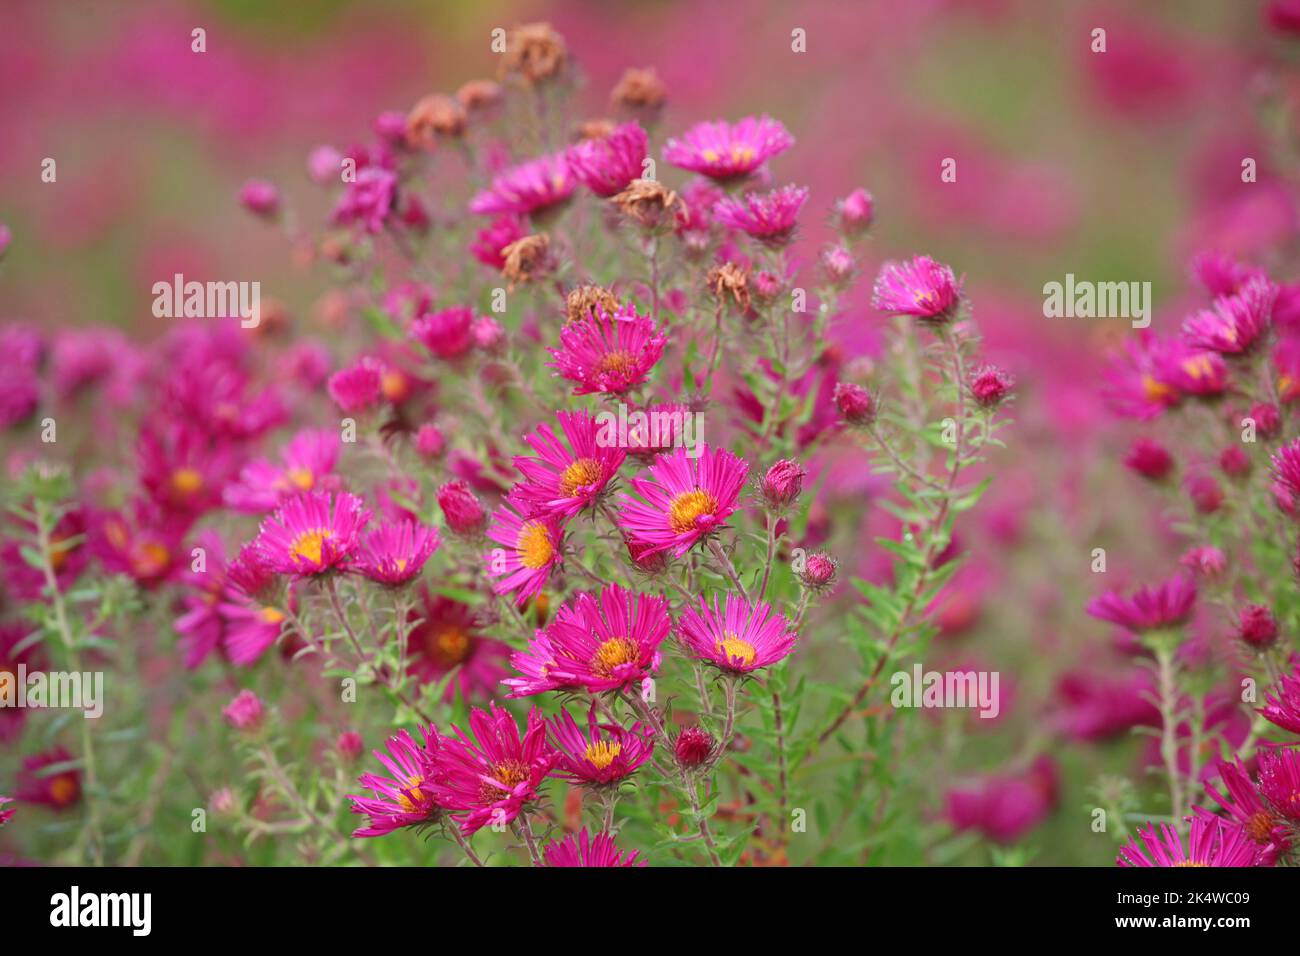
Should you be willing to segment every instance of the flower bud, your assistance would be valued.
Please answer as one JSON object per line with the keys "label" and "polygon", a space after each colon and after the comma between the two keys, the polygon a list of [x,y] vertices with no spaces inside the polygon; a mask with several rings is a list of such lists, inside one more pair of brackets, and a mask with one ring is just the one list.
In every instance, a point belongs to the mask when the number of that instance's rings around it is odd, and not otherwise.
{"label": "flower bud", "polygon": [[265,714],[264,705],[253,691],[245,689],[233,698],[223,711],[223,715],[230,726],[242,731],[251,731],[260,726]]}
{"label": "flower bud", "polygon": [[683,769],[694,769],[706,763],[712,755],[715,743],[713,736],[701,727],[694,726],[683,729],[678,735],[674,744],[674,751],[677,762]]}
{"label": "flower bud", "polygon": [[337,739],[336,744],[337,751],[342,759],[347,762],[353,762],[360,758],[364,749],[363,739],[360,732],[349,730],[341,733]]}
{"label": "flower bud", "polygon": [[1251,407],[1248,415],[1255,423],[1255,431],[1257,436],[1263,438],[1272,438],[1280,432],[1281,424],[1280,416],[1276,405],[1269,403],[1257,403]]}
{"label": "flower bud", "polygon": [[1223,472],[1230,477],[1240,477],[1248,474],[1251,468],[1251,462],[1249,457],[1239,446],[1233,445],[1225,449],[1219,456],[1219,465]]}
{"label": "flower bud", "polygon": [[266,218],[272,218],[278,213],[280,200],[278,191],[274,185],[265,181],[255,180],[245,184],[239,194],[239,201],[244,208],[255,215]]}
{"label": "flower bud", "polygon": [[817,552],[807,557],[802,571],[798,572],[799,581],[809,590],[818,591],[826,590],[834,584],[837,573],[837,562],[824,552]]}
{"label": "flower bud", "polygon": [[833,399],[842,419],[850,425],[867,427],[874,422],[876,415],[876,407],[874,399],[867,389],[854,383],[840,382],[835,385]]}
{"label": "flower bud", "polygon": [[768,508],[774,512],[781,512],[795,502],[802,490],[802,483],[807,471],[794,459],[782,459],[773,464],[762,478],[761,485],[762,496]]}
{"label": "flower bud", "polygon": [[471,536],[481,533],[486,525],[487,515],[481,503],[464,480],[453,480],[440,487],[437,494],[439,504],[447,524],[454,533]]}
{"label": "flower bud", "polygon": [[1270,646],[1276,641],[1278,634],[1278,624],[1271,611],[1262,605],[1253,604],[1245,606],[1240,613],[1237,634],[1240,639],[1251,647],[1262,649]]}
{"label": "flower bud", "polygon": [[846,234],[855,235],[864,232],[872,224],[874,212],[872,194],[859,187],[839,202],[837,208],[840,227]]}
{"label": "flower bud", "polygon": [[855,266],[853,257],[847,248],[841,245],[834,245],[825,249],[821,256],[821,263],[832,283],[839,285],[846,283],[852,276]]}
{"label": "flower bud", "polygon": [[993,408],[1002,403],[1014,386],[1014,379],[1007,373],[993,365],[986,365],[973,371],[969,383],[972,394],[979,405],[986,408]]}
{"label": "flower bud", "polygon": [[439,428],[431,422],[420,427],[417,432],[415,442],[416,451],[423,459],[432,459],[440,457],[445,452],[445,439]]}
{"label": "flower bud", "polygon": [[1159,481],[1167,477],[1173,468],[1174,463],[1170,454],[1163,445],[1153,439],[1141,438],[1134,443],[1124,460],[1124,465],[1133,471],[1151,480]]}

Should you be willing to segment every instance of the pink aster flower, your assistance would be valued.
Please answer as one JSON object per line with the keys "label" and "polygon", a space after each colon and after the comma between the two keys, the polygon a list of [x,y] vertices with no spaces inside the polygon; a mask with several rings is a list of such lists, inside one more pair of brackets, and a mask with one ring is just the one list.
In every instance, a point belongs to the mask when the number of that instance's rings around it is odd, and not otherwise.
{"label": "pink aster flower", "polygon": [[438,359],[451,360],[459,358],[470,352],[475,345],[473,332],[474,316],[473,310],[466,305],[446,309],[426,315],[411,324],[410,335]]}
{"label": "pink aster flower", "polygon": [[731,673],[744,674],[778,663],[790,653],[798,637],[784,616],[764,602],[752,604],[739,595],[727,593],[724,607],[719,607],[716,595],[711,606],[701,596],[699,610],[689,607],[683,609],[677,628],[678,639],[691,656]]}
{"label": "pink aster flower", "polygon": [[1185,396],[1211,398],[1222,395],[1227,389],[1229,384],[1227,367],[1221,355],[1212,351],[1200,351],[1174,342],[1169,349],[1160,356],[1160,379]]}
{"label": "pink aster flower", "polygon": [[252,731],[260,726],[265,716],[265,707],[260,699],[252,690],[244,689],[239,692],[221,712],[229,725],[241,731]]}
{"label": "pink aster flower", "polygon": [[764,193],[749,193],[738,199],[729,197],[719,200],[712,210],[717,221],[772,246],[782,246],[790,240],[797,224],[797,217],[809,194],[808,188],[789,185]]}
{"label": "pink aster flower", "polygon": [[411,674],[422,683],[437,682],[454,670],[457,674],[446,686],[446,696],[449,701],[457,695],[466,700],[491,699],[508,671],[506,666],[511,652],[509,645],[481,634],[479,621],[472,606],[424,589],[419,604],[411,610],[408,622],[406,657]]}
{"label": "pink aster flower", "polygon": [[622,853],[618,850],[613,836],[605,832],[598,833],[593,837],[589,836],[587,829],[583,828],[576,834],[572,834],[549,844],[543,850],[544,863],[549,867],[622,867],[645,866],[645,860],[637,862],[638,850]]}
{"label": "pink aster flower", "polygon": [[923,255],[906,262],[885,262],[873,286],[872,308],[891,314],[912,316],[924,321],[942,323],[952,319],[959,309],[964,279],[956,279],[952,268]]}
{"label": "pink aster flower", "polygon": [[[57,811],[66,810],[77,803],[81,796],[81,771],[75,766],[65,766],[75,763],[72,754],[60,746],[24,758],[15,777],[14,797],[21,802],[44,806]],[[65,765],[64,769],[55,771],[58,765]]]}
{"label": "pink aster flower", "polygon": [[526,650],[512,654],[511,663],[522,676],[501,682],[512,689],[510,697],[523,697],[558,689],[582,689],[594,693],[638,687],[660,667],[660,646],[672,627],[665,597],[633,593],[615,584],[604,588],[597,598],[582,592],[571,602],[561,606],[546,631],[537,631]]}
{"label": "pink aster flower", "polygon": [[1179,564],[1190,569],[1196,574],[1205,577],[1213,578],[1222,573],[1226,568],[1226,557],[1220,549],[1212,546],[1200,546],[1188,550],[1180,559]]}
{"label": "pink aster flower", "polygon": [[952,789],[946,795],[945,816],[957,831],[974,830],[999,843],[1012,843],[1044,820],[1056,806],[1059,795],[1059,771],[1050,757],[1041,757],[1025,772],[1018,774],[992,774],[984,776]]}
{"label": "pink aster flower", "polygon": [[[1259,848],[1261,865],[1271,866],[1279,855],[1291,846],[1285,821],[1263,798],[1240,760],[1233,764],[1220,762],[1217,767],[1220,778],[1227,792],[1226,796],[1207,780],[1205,784],[1206,791],[1220,806],[1230,819],[1240,825],[1245,833]],[[1274,750],[1268,747],[1260,752],[1261,776],[1264,762],[1274,757]],[[1217,815],[1202,807],[1195,807],[1197,816],[1219,819]]]}
{"label": "pink aster flower", "polygon": [[748,475],[748,464],[725,449],[714,449],[702,442],[696,450],[681,448],[670,454],[661,455],[647,468],[650,478],[632,478],[631,486],[637,497],[623,494],[619,525],[640,544],[648,546],[646,553],[670,550],[675,557],[680,557],[707,536],[721,529],[737,507],[739,496]]}
{"label": "pink aster flower", "polygon": [[291,497],[322,487],[328,488],[339,484],[332,473],[337,463],[341,446],[338,432],[324,429],[306,429],[297,433],[281,452],[279,464],[275,464],[267,459],[257,459],[243,468],[237,481],[227,485],[222,495],[226,506],[245,513],[264,513]]}
{"label": "pink aster flower", "polygon": [[1291,674],[1281,676],[1278,682],[1265,697],[1265,705],[1257,711],[1269,721],[1275,725],[1296,734],[1300,734],[1300,669],[1295,669]]}
{"label": "pink aster flower", "polygon": [[1154,481],[1160,481],[1167,477],[1173,469],[1174,461],[1168,450],[1156,440],[1148,438],[1138,438],[1131,447],[1123,462],[1126,467],[1140,475]]}
{"label": "pink aster flower", "polygon": [[1280,448],[1272,457],[1271,462],[1273,474],[1276,481],[1294,498],[1300,497],[1300,439],[1296,439]]}
{"label": "pink aster flower", "polygon": [[335,224],[359,226],[370,234],[380,233],[395,211],[397,202],[398,180],[396,174],[390,170],[377,166],[367,166],[356,173],[355,180],[346,184],[343,194],[331,215]]}
{"label": "pink aster flower", "polygon": [[522,440],[538,454],[534,457],[516,456],[513,463],[525,480],[513,490],[513,498],[531,514],[548,514],[560,518],[568,518],[592,506],[601,499],[626,457],[626,452],[610,443],[602,443],[597,437],[602,430],[595,418],[585,412],[562,412],[556,413],[564,436],[562,441],[549,424],[544,424]]}
{"label": "pink aster flower", "polygon": [[403,520],[395,523],[385,523],[364,534],[357,550],[355,570],[371,581],[391,587],[407,584],[419,575],[428,559],[441,543],[436,529],[410,520]]}
{"label": "pink aster flower", "polygon": [[12,819],[16,812],[16,808],[4,809],[5,805],[14,802],[13,798],[0,794],[0,826],[4,825]]}
{"label": "pink aster flower", "polygon": [[1300,821],[1300,749],[1293,747],[1271,747],[1262,747],[1259,758],[1259,790],[1273,809],[1293,824]]}
{"label": "pink aster flower", "polygon": [[531,160],[511,168],[495,177],[490,187],[474,197],[469,207],[472,212],[485,215],[517,214],[530,215],[563,202],[571,196],[577,184],[566,153],[561,152]]}
{"label": "pink aster flower", "polygon": [[417,827],[436,822],[443,811],[435,796],[433,781],[435,770],[434,758],[441,741],[436,730],[430,726],[422,730],[424,743],[419,745],[407,730],[403,730],[388,739],[388,754],[378,750],[372,752],[388,772],[388,776],[369,773],[360,775],[357,782],[372,792],[373,796],[349,795],[352,812],[369,816],[368,824],[355,830],[353,837],[379,837],[405,827]]}
{"label": "pink aster flower", "polygon": [[537,799],[539,787],[559,758],[547,742],[546,725],[536,707],[530,711],[522,738],[515,720],[509,711],[490,703],[487,711],[473,707],[469,717],[471,736],[454,726],[452,736],[442,738],[441,746],[434,759],[436,769],[435,796],[457,821],[466,835],[471,835],[487,824],[504,825],[516,819],[528,804]]}
{"label": "pink aster flower", "polygon": [[360,533],[371,517],[371,513],[357,496],[342,492],[336,498],[328,494],[314,492],[300,495],[288,501],[261,525],[257,546],[268,568],[277,573],[299,576],[313,576],[333,571],[346,570],[355,555]]}
{"label": "pink aster flower", "polygon": [[225,620],[220,608],[226,585],[226,561],[224,547],[219,536],[213,530],[205,530],[198,538],[198,544],[204,553],[203,571],[187,569],[181,577],[186,590],[181,599],[183,611],[174,624],[183,653],[183,665],[188,669],[195,669],[222,646],[225,630]]}
{"label": "pink aster flower", "polygon": [[1179,575],[1157,586],[1140,588],[1127,598],[1113,591],[1091,600],[1085,609],[1089,615],[1118,625],[1136,633],[1178,627],[1185,623],[1191,615],[1197,596],[1196,584],[1190,577]]}
{"label": "pink aster flower", "polygon": [[794,139],[780,122],[765,115],[760,117],[747,117],[734,124],[725,121],[703,122],[694,126],[680,138],[669,138],[663,152],[664,159],[672,165],[716,179],[727,179],[750,174],[772,158],[784,152],[794,144]]}
{"label": "pink aster flower", "polygon": [[[227,567],[225,601],[219,606],[225,625],[223,645],[227,657],[237,666],[247,666],[256,662],[279,638],[286,615],[279,597],[274,574],[266,564],[266,560],[254,541],[246,544]],[[284,600],[293,605],[293,593],[291,588]]]}
{"label": "pink aster flower", "polygon": [[1178,403],[1183,398],[1170,381],[1166,355],[1178,347],[1171,340],[1161,339],[1144,332],[1124,341],[1122,352],[1113,355],[1104,375],[1103,396],[1113,411],[1122,416],[1145,421],[1155,418]]}
{"label": "pink aster flower", "polygon": [[499,272],[505,267],[505,248],[532,233],[525,220],[513,213],[495,218],[489,226],[478,232],[470,250],[474,257],[480,262]]}
{"label": "pink aster flower", "polygon": [[627,304],[611,316],[598,308],[586,317],[565,326],[560,333],[560,348],[548,349],[554,359],[549,365],[562,377],[575,383],[573,393],[577,395],[596,393],[621,395],[645,381],[650,371],[659,360],[667,340],[657,329],[652,319],[638,314],[633,305]]}
{"label": "pink aster flower", "polygon": [[1179,835],[1171,824],[1160,824],[1158,833],[1155,826],[1149,825],[1145,830],[1139,829],[1137,839],[1132,840],[1121,849],[1116,861],[1122,867],[1245,867],[1255,865],[1257,849],[1241,827],[1222,820],[1198,815],[1192,818],[1189,842],[1186,851]]}
{"label": "pink aster flower", "polygon": [[328,380],[327,387],[329,394],[341,411],[348,413],[363,411],[376,405],[381,398],[383,365],[376,359],[367,356],[354,364],[337,372]]}
{"label": "pink aster flower", "polygon": [[549,721],[551,739],[559,754],[557,775],[574,783],[594,787],[616,785],[631,775],[651,757],[654,748],[652,728],[636,722],[629,729],[617,724],[598,722],[595,704],[589,709],[587,727],[580,727],[566,709],[562,709],[559,716]]}
{"label": "pink aster flower", "polygon": [[569,166],[576,178],[600,197],[607,198],[620,192],[633,180],[643,176],[643,166],[647,156],[648,140],[645,130],[635,120],[619,126],[607,136],[582,141],[570,148],[568,155]]}
{"label": "pink aster flower", "polygon": [[1199,253],[1193,257],[1190,266],[1191,273],[1202,285],[1210,295],[1216,297],[1233,295],[1251,280],[1267,278],[1264,270],[1236,260],[1220,251],[1207,251]]}
{"label": "pink aster flower", "polygon": [[554,568],[561,563],[564,537],[563,522],[554,517],[545,516],[525,518],[518,512],[519,504],[506,501],[495,513],[486,537],[504,546],[485,554],[489,575],[497,579],[493,589],[499,594],[516,593],[516,602],[521,605],[541,591]]}
{"label": "pink aster flower", "polygon": [[1182,331],[1185,341],[1194,348],[1233,355],[1249,352],[1269,329],[1277,289],[1265,279],[1257,278],[1249,281],[1235,293],[1217,298],[1212,309],[1199,311],[1184,322]]}

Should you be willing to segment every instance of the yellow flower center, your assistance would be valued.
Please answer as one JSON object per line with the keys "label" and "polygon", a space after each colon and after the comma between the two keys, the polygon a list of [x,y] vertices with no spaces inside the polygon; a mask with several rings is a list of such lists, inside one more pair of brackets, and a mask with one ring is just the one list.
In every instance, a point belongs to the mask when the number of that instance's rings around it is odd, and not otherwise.
{"label": "yellow flower center", "polygon": [[184,467],[176,470],[172,475],[171,482],[173,490],[179,495],[189,497],[202,489],[204,482],[201,474],[196,468]]}
{"label": "yellow flower center", "polygon": [[1182,367],[1185,372],[1194,379],[1198,380],[1211,377],[1213,372],[1213,365],[1208,355],[1199,355],[1184,360]]}
{"label": "yellow flower center", "polygon": [[265,606],[261,609],[260,616],[262,621],[268,624],[279,624],[285,620],[285,614],[273,607],[269,606]]}
{"label": "yellow flower center", "polygon": [[397,799],[399,804],[407,813],[415,811],[417,802],[421,802],[424,798],[419,786],[423,783],[423,778],[418,775],[412,775],[407,782],[407,792],[398,792]]}
{"label": "yellow flower center", "polygon": [[306,468],[299,467],[286,470],[283,475],[281,482],[276,483],[287,487],[293,487],[303,491],[309,491],[314,487],[315,479],[313,472]]}
{"label": "yellow flower center", "polygon": [[560,492],[566,497],[573,497],[579,488],[596,484],[602,476],[602,470],[599,462],[590,458],[579,458],[567,466],[561,475],[559,482]]}
{"label": "yellow flower center", "polygon": [[458,665],[468,658],[471,647],[471,636],[460,628],[453,625],[441,628],[430,628],[424,636],[424,646],[428,655],[440,664],[448,668]]}
{"label": "yellow flower center", "polygon": [[678,495],[671,502],[669,512],[669,524],[674,533],[683,534],[696,530],[698,518],[705,515],[711,515],[718,510],[719,504],[716,498],[708,492],[698,488]]}
{"label": "yellow flower center", "polygon": [[314,529],[299,536],[293,543],[290,549],[290,556],[311,564],[321,564],[324,542],[332,536],[331,532],[325,529]]}
{"label": "yellow flower center", "polygon": [[617,758],[621,751],[621,744],[615,741],[599,740],[588,744],[584,754],[586,760],[598,769],[605,769]]}
{"label": "yellow flower center", "polygon": [[1154,402],[1162,401],[1172,396],[1174,390],[1169,386],[1157,380],[1148,374],[1142,377],[1142,385],[1144,394],[1147,399]]}
{"label": "yellow flower center", "polygon": [[723,653],[728,662],[739,660],[743,665],[748,666],[752,664],[756,657],[756,650],[752,644],[740,638],[734,634],[728,633],[723,640],[717,642],[717,650]]}
{"label": "yellow flower center", "polygon": [[1251,816],[1244,826],[1245,831],[1252,840],[1262,843],[1271,839],[1272,831],[1278,822],[1267,811],[1261,810]]}
{"label": "yellow flower center", "polygon": [[165,568],[170,558],[169,550],[159,542],[149,542],[142,545],[137,553],[132,556],[132,568],[137,574],[147,576],[157,573]]}
{"label": "yellow flower center", "polygon": [[75,796],[77,788],[75,780],[71,775],[60,775],[50,782],[50,796],[54,803],[60,806],[68,805]]}
{"label": "yellow flower center", "polygon": [[629,351],[619,349],[605,353],[596,363],[595,369],[598,374],[610,374],[622,377],[630,377],[636,369],[636,359]]}
{"label": "yellow flower center", "polygon": [[389,368],[381,375],[381,389],[385,398],[392,402],[399,402],[408,396],[409,388],[409,382],[405,374],[401,370]]}
{"label": "yellow flower center", "polygon": [[1210,865],[1204,862],[1190,860],[1184,860],[1174,864],[1175,867],[1207,867]]}
{"label": "yellow flower center", "polygon": [[615,637],[607,640],[597,649],[591,660],[592,669],[599,675],[603,677],[610,677],[617,667],[634,661],[637,657],[637,644],[625,637]]}
{"label": "yellow flower center", "polygon": [[523,525],[517,539],[516,549],[520,563],[532,570],[537,570],[547,565],[554,557],[554,549],[547,526],[539,522],[528,522]]}
{"label": "yellow flower center", "polygon": [[[508,791],[529,779],[529,771],[527,766],[518,760],[506,760],[496,765],[492,770],[492,776],[494,780],[505,786]],[[495,783],[483,781],[480,786],[479,796],[481,801],[485,803],[490,803],[500,799],[503,793],[500,787]]]}

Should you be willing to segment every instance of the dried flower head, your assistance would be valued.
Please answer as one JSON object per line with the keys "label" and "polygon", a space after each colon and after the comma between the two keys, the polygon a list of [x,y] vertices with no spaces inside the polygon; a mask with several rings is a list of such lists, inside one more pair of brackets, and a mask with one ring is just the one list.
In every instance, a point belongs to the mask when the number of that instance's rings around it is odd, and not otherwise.
{"label": "dried flower head", "polygon": [[613,314],[621,308],[619,301],[609,290],[597,285],[585,284],[572,289],[566,297],[566,324],[581,321],[594,315],[597,307],[607,314]]}
{"label": "dried flower head", "polygon": [[550,271],[550,242],[547,234],[536,234],[519,239],[506,246],[503,252],[504,263],[501,274],[508,280],[511,291],[516,284],[524,284],[544,275]]}
{"label": "dried flower head", "polygon": [[405,121],[406,140],[410,145],[429,147],[433,145],[438,137],[458,137],[464,134],[467,123],[467,113],[465,107],[455,98],[439,93],[427,95],[418,101],[408,114]]}
{"label": "dried flower head", "polygon": [[536,85],[559,77],[564,71],[568,61],[568,54],[564,38],[545,22],[537,22],[517,27],[507,35],[506,46],[500,65],[501,77],[516,76],[531,85]]}
{"label": "dried flower head", "polygon": [[610,201],[616,205],[623,214],[646,228],[655,229],[674,223],[677,211],[684,208],[678,195],[665,187],[658,180],[638,178],[631,181],[623,190],[612,197]]}

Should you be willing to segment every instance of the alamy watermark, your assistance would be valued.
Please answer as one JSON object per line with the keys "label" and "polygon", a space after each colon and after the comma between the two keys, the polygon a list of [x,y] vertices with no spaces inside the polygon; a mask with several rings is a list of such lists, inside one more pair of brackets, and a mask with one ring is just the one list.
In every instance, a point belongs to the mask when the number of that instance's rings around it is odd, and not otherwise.
{"label": "alamy watermark", "polygon": [[893,688],[890,700],[894,708],[959,708],[978,709],[980,718],[995,719],[1000,713],[1000,672],[973,671],[923,672],[921,663],[916,663],[911,671],[898,671],[891,676],[890,683]]}
{"label": "alamy watermark", "polygon": [[603,410],[596,414],[597,427],[596,444],[603,448],[661,449],[672,448],[684,448],[688,458],[698,458],[701,452],[704,438],[703,414],[678,408],[674,409],[629,410],[626,404],[620,403],[617,411]]}
{"label": "alamy watermark", "polygon": [[234,281],[186,281],[181,273],[176,273],[171,283],[161,280],[153,284],[153,315],[158,318],[219,318],[238,317],[242,328],[256,328],[260,323],[260,281]]}
{"label": "alamy watermark", "polygon": [[14,708],[29,709],[80,709],[86,719],[98,719],[103,713],[103,672],[28,671],[26,665],[19,663],[16,671],[0,670],[0,709]]}
{"label": "alamy watermark", "polygon": [[1064,283],[1051,281],[1043,286],[1044,301],[1043,315],[1048,318],[1129,318],[1133,328],[1144,329],[1151,323],[1151,285],[1150,281],[1108,282],[1077,281],[1072,273],[1067,273]]}

